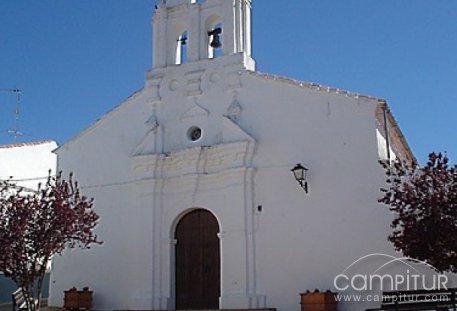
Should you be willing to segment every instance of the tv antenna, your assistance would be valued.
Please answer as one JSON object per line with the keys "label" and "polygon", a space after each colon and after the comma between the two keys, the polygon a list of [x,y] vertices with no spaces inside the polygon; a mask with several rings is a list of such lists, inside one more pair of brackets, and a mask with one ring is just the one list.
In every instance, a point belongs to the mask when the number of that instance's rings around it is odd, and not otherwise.
{"label": "tv antenna", "polygon": [[0,92],[8,92],[16,95],[16,102],[15,104],[13,114],[14,112],[14,124],[13,128],[7,129],[7,133],[11,135],[13,138],[14,143],[17,142],[18,137],[23,136],[23,133],[19,131],[20,108],[21,90],[17,88],[0,88]]}

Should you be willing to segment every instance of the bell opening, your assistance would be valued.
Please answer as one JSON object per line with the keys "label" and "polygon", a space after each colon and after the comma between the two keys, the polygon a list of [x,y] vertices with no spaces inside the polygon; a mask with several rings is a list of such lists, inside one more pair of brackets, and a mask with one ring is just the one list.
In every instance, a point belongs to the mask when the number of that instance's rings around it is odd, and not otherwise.
{"label": "bell opening", "polygon": [[218,57],[222,55],[223,39],[223,37],[222,24],[220,23],[214,26],[213,30],[209,31],[208,32],[209,39],[208,54],[209,58],[214,58]]}

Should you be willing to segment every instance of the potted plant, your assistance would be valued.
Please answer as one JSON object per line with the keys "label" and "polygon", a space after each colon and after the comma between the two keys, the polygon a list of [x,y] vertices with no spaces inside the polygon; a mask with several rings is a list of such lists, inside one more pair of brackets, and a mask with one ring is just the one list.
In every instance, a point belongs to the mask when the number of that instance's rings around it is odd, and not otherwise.
{"label": "potted plant", "polygon": [[329,290],[322,292],[317,289],[313,292],[308,291],[300,294],[301,296],[301,311],[338,311],[337,301],[335,298],[336,294]]}
{"label": "potted plant", "polygon": [[82,291],[79,291],[74,287],[69,290],[64,292],[64,308],[68,310],[75,310],[84,309],[89,310],[92,305],[92,291],[90,291],[88,287],[84,287]]}

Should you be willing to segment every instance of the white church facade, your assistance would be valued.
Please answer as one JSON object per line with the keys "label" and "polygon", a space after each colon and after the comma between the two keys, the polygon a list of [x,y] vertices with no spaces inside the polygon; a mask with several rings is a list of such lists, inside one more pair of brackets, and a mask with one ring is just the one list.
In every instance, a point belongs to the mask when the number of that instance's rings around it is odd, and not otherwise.
{"label": "white church facade", "polygon": [[[96,232],[105,243],[88,251],[72,250],[53,260],[50,306],[62,306],[64,291],[74,286],[81,288],[88,286],[94,291],[94,310],[247,309],[274,308],[280,311],[299,311],[299,293],[308,290],[333,288],[334,278],[356,259],[370,253],[394,253],[387,239],[391,215],[376,202],[385,177],[377,160],[396,157],[408,161],[415,160],[384,100],[317,84],[256,72],[251,53],[251,0],[208,0],[201,2],[186,0],[160,0],[153,15],[153,67],[147,74],[144,87],[57,150],[59,170],[74,173],[85,195],[94,197],[96,209],[101,218]],[[298,163],[307,168],[307,191],[298,184],[290,170]],[[342,303],[340,310],[358,310],[346,306]]]}

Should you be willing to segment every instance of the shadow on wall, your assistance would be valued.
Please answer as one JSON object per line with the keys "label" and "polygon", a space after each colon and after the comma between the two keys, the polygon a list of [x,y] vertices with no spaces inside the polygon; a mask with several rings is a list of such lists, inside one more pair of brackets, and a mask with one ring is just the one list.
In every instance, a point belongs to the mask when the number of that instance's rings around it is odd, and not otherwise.
{"label": "shadow on wall", "polygon": [[[0,305],[2,304],[11,303],[11,295],[17,288],[17,287],[13,281],[9,278],[4,277],[4,275],[0,273]],[[46,274],[43,287],[43,298],[48,298],[49,294],[49,279],[50,275],[51,274],[47,273]]]}

